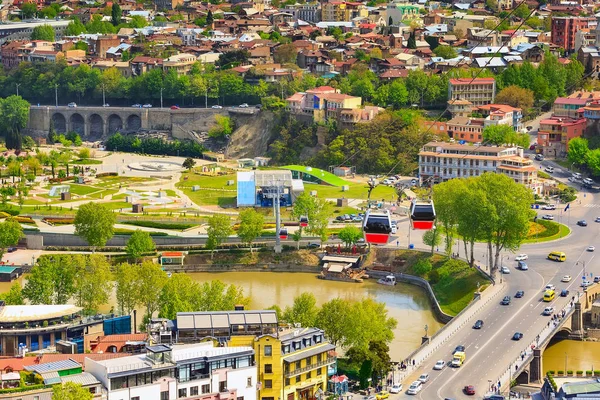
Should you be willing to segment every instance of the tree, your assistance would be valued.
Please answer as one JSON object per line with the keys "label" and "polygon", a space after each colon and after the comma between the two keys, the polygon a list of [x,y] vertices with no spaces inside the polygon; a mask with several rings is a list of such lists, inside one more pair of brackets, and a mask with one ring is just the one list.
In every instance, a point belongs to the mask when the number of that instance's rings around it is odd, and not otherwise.
{"label": "tree", "polygon": [[586,155],[586,164],[589,169],[593,175],[598,176],[600,175],[600,149],[593,149],[595,150],[590,150]]}
{"label": "tree", "polygon": [[371,341],[381,341],[389,344],[394,337],[393,330],[397,327],[397,322],[394,318],[388,317],[388,312],[385,307],[385,304],[376,301],[372,298],[367,298],[353,303],[349,322],[348,320],[349,331],[343,345],[348,348],[353,347],[367,349]]}
{"label": "tree", "polygon": [[431,273],[432,267],[431,262],[427,259],[420,259],[413,267],[413,269],[414,273],[421,277],[426,276],[430,271]]}
{"label": "tree", "polygon": [[349,326],[348,323],[351,317],[351,303],[341,298],[335,298],[323,304],[316,317],[315,325],[324,331],[327,337],[334,346],[341,346],[347,338],[349,330]]}
{"label": "tree", "polygon": [[140,295],[139,299],[140,303],[146,308],[145,322],[148,322],[159,308],[160,302],[160,294],[168,279],[167,274],[162,270],[160,266],[149,261],[148,261],[141,264],[141,265],[138,269],[139,275],[137,278],[139,282],[139,291]]}
{"label": "tree", "polygon": [[28,299],[31,304],[52,304],[53,286],[51,279],[51,269],[41,268],[37,265],[32,268],[31,272],[23,289],[23,295]]}
{"label": "tree", "polygon": [[79,150],[78,155],[79,159],[84,160],[89,159],[91,155],[90,149],[88,148],[83,148]]}
{"label": "tree", "polygon": [[339,239],[348,246],[356,243],[363,235],[362,230],[357,227],[353,226],[346,226],[340,230],[338,234]]}
{"label": "tree", "polygon": [[518,133],[509,125],[501,124],[503,125],[491,125],[484,128],[483,133],[483,138],[486,143],[497,145],[514,145],[526,148],[529,147],[529,134]]}
{"label": "tree", "polygon": [[103,247],[109,239],[113,237],[114,233],[114,225],[116,222],[116,217],[114,213],[104,205],[99,203],[90,202],[79,207],[74,221],[75,229],[75,234],[82,237],[93,247]]}
{"label": "tree", "polygon": [[521,19],[525,19],[529,17],[530,13],[530,11],[526,3],[522,3],[513,11],[513,15]]}
{"label": "tree", "polygon": [[6,293],[0,294],[0,299],[4,300],[6,305],[25,305],[24,298],[22,288],[19,282],[14,282],[11,286],[10,290]]}
{"label": "tree", "polygon": [[436,56],[446,59],[451,59],[456,57],[457,55],[456,51],[453,47],[446,45],[440,45],[442,46],[437,46],[433,51]]}
{"label": "tree", "polygon": [[434,252],[435,247],[439,246],[442,241],[441,232],[436,225],[433,229],[426,231],[423,235],[423,243],[431,247],[431,254],[435,253]]}
{"label": "tree", "polygon": [[92,314],[96,314],[100,306],[108,302],[112,291],[112,284],[113,278],[110,269],[110,265],[104,256],[93,254],[85,257],[85,261],[78,266],[74,281],[75,291],[75,300],[77,305],[83,308],[85,313]]}
{"label": "tree", "polygon": [[72,382],[66,382],[61,384],[57,384],[53,386],[52,400],[93,400],[93,395],[87,388],[81,387],[83,385]]}
{"label": "tree", "polygon": [[[307,192],[303,192],[296,200],[292,212],[293,217],[298,220],[302,216],[308,217],[308,227],[305,229],[310,233],[321,238],[321,242],[324,242],[327,238],[327,228],[332,211],[333,208],[331,204],[324,199],[317,198],[310,196]],[[298,230],[302,231],[302,227]]]}
{"label": "tree", "polygon": [[22,4],[21,9],[22,19],[29,19],[35,16],[35,15],[37,11],[37,5],[34,3],[30,2],[26,2]]}
{"label": "tree", "polygon": [[0,125],[6,132],[6,144],[7,148],[20,150],[22,147],[22,139],[21,130],[26,127],[29,116],[29,112],[30,104],[20,96],[12,95],[0,101]]}
{"label": "tree", "polygon": [[486,0],[485,5],[486,3],[487,8],[495,14],[497,13],[499,9],[498,2],[497,0]]}
{"label": "tree", "polygon": [[159,304],[159,317],[164,318],[175,319],[178,312],[182,312],[199,311],[194,307],[200,294],[200,285],[192,280],[189,275],[177,273],[171,276],[163,287],[160,295]]}
{"label": "tree", "polygon": [[74,18],[68,25],[65,31],[65,35],[68,36],[78,36],[83,33],[86,33],[86,27],[81,22],[78,18]]}
{"label": "tree", "polygon": [[33,28],[31,35],[31,40],[38,40],[54,42],[55,40],[55,32],[53,27],[47,24],[40,25]]}
{"label": "tree", "polygon": [[294,298],[293,304],[291,307],[287,306],[283,313],[283,320],[291,324],[299,323],[303,327],[311,327],[315,325],[318,312],[318,308],[316,305],[316,297],[311,293],[303,293]]}
{"label": "tree", "polygon": [[214,20],[213,14],[211,10],[209,10],[206,17],[206,23],[209,27],[210,26],[213,24]]}
{"label": "tree", "polygon": [[123,314],[130,315],[131,313],[140,303],[141,294],[140,289],[140,282],[138,279],[141,275],[140,268],[142,266],[123,263],[116,266],[115,277],[116,297],[118,310]]}
{"label": "tree", "polygon": [[15,219],[10,218],[4,222],[0,223],[0,258],[2,257],[8,247],[17,245],[18,241],[23,237],[23,229],[19,223]]}
{"label": "tree", "polygon": [[522,109],[523,113],[527,113],[534,103],[534,95],[533,91],[525,88],[520,87],[516,85],[510,85],[501,90],[496,96],[495,102],[499,104],[507,104],[513,107]]}
{"label": "tree", "polygon": [[252,251],[252,243],[256,238],[260,236],[263,228],[264,222],[264,216],[253,209],[249,208],[241,211],[239,215],[240,219],[239,227],[237,233],[237,235],[243,242],[248,244]]}
{"label": "tree", "polygon": [[568,142],[568,150],[567,157],[569,162],[573,163],[577,165],[584,165],[589,149],[588,143],[587,139],[579,137],[575,137]]}
{"label": "tree", "polygon": [[372,60],[373,58],[377,59],[383,59],[383,54],[380,48],[376,47],[369,52],[369,56]]}
{"label": "tree", "polygon": [[111,21],[114,26],[120,25],[122,16],[122,11],[120,6],[117,2],[113,2],[113,4],[111,8]]}
{"label": "tree", "polygon": [[132,258],[138,259],[145,253],[153,252],[155,249],[155,244],[149,232],[143,231],[139,229],[132,234],[127,242],[126,249],[127,254]]}
{"label": "tree", "polygon": [[295,64],[297,56],[297,49],[293,44],[289,43],[287,44],[282,44],[275,48],[273,56],[275,62],[282,64]]}
{"label": "tree", "polygon": [[229,135],[233,132],[233,122],[229,117],[217,114],[215,115],[216,125],[210,128],[208,132],[209,137],[221,140],[225,139]]}
{"label": "tree", "polygon": [[196,163],[194,159],[190,157],[189,157],[185,159],[182,165],[185,168],[189,170],[190,170],[194,167]]}
{"label": "tree", "polygon": [[415,31],[413,30],[412,30],[407,41],[407,48],[411,49],[415,49],[417,48],[416,43]]}
{"label": "tree", "polygon": [[[220,214],[216,214],[208,219],[208,224],[207,233],[208,237],[206,243],[206,248],[212,250],[216,249],[222,242],[226,240],[229,235],[233,232],[230,221],[230,217],[226,215]],[[211,256],[212,258],[212,251]]]}
{"label": "tree", "polygon": [[372,378],[373,369],[372,365],[372,361],[368,359],[367,359],[363,361],[359,370],[359,385],[361,389],[365,389],[369,387],[370,385],[368,380]]}

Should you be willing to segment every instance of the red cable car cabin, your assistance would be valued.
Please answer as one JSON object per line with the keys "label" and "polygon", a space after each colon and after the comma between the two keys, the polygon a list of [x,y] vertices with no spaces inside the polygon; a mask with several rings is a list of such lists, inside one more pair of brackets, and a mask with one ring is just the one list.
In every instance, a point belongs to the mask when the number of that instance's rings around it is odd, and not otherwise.
{"label": "red cable car cabin", "polygon": [[306,216],[301,216],[300,218],[299,225],[302,227],[307,227],[308,225],[308,217]]}
{"label": "red cable car cabin", "polygon": [[287,241],[288,235],[287,229],[280,229],[279,234],[279,238]]}
{"label": "red cable car cabin", "polygon": [[386,244],[388,243],[391,231],[391,219],[388,211],[380,212],[372,212],[368,210],[365,215],[364,220],[363,229],[365,241],[370,244]]}
{"label": "red cable car cabin", "polygon": [[433,228],[436,217],[433,201],[425,201],[413,200],[411,208],[411,214],[410,218],[413,229],[428,230]]}

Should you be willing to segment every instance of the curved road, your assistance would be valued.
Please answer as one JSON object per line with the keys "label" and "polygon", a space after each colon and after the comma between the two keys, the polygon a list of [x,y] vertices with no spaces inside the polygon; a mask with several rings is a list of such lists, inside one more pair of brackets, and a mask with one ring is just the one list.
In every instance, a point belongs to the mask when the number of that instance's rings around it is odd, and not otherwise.
{"label": "curved road", "polygon": [[[600,250],[600,223],[593,222],[600,212],[600,194],[580,193],[579,199],[572,203],[570,213],[560,209],[553,211],[538,211],[540,216],[547,213],[554,214],[556,219],[572,228],[571,236],[558,241],[523,245],[519,252],[528,254],[528,271],[516,270],[515,255],[507,252],[503,254],[505,266],[509,266],[511,273],[502,275],[506,287],[495,301],[491,301],[475,314],[470,325],[463,327],[412,374],[402,382],[406,391],[411,382],[422,373],[430,373],[430,380],[423,385],[423,389],[417,396],[409,396],[404,392],[394,398],[415,398],[425,400],[452,398],[452,399],[481,398],[489,391],[490,383],[496,383],[512,362],[520,356],[521,352],[534,342],[537,336],[550,321],[550,317],[541,315],[546,306],[552,306],[557,310],[562,309],[580,288],[584,267],[589,280],[590,272],[595,276],[600,274],[600,266],[593,262],[596,253],[587,251],[588,245],[593,245]],[[454,348],[459,345],[466,346],[466,363],[460,368],[445,368],[441,371],[433,371],[433,366],[437,360],[451,361]],[[557,287],[557,298],[548,304],[542,301],[543,289],[549,282]],[[566,262],[554,262],[546,259],[550,251],[564,251],[567,255]],[[476,396],[467,396],[463,392],[464,385],[475,385]],[[476,330],[470,326],[478,319],[485,321],[482,329]],[[505,294],[511,297],[511,305],[501,306],[500,301]],[[524,333],[521,341],[512,341],[514,332]],[[584,218],[588,223],[588,227],[578,227],[576,221]],[[572,275],[572,280],[567,283],[560,282],[563,275]],[[569,289],[569,297],[559,297],[561,289]],[[523,298],[518,299],[513,296],[519,290],[526,292]],[[484,254],[485,250],[482,245],[476,254]],[[507,382],[500,382],[506,388]]]}

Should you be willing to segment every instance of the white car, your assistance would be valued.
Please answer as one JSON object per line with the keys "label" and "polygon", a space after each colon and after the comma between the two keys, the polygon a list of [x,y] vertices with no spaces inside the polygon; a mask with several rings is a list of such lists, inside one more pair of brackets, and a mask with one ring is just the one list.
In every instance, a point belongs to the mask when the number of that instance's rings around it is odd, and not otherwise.
{"label": "white car", "polygon": [[515,257],[516,262],[517,261],[523,261],[528,259],[528,255],[526,254],[520,254]]}
{"label": "white car", "polygon": [[250,106],[246,103],[242,103],[244,104],[240,104],[239,107],[242,108],[247,108]]}
{"label": "white car", "polygon": [[510,269],[508,267],[504,266],[501,268],[501,272],[504,274],[510,274]]}
{"label": "white car", "polygon": [[543,315],[548,316],[553,314],[554,312],[554,307],[546,307],[543,312]]}
{"label": "white car", "polygon": [[392,234],[396,234],[397,232],[397,225],[393,224],[391,226],[391,232]]}
{"label": "white car", "polygon": [[542,205],[541,209],[544,210],[555,210],[556,208],[557,207],[553,204],[549,204],[545,205]]}
{"label": "white car", "polygon": [[583,288],[585,288],[592,285],[592,282],[587,280],[583,280],[581,285],[579,285]]}
{"label": "white car", "polygon": [[418,380],[423,383],[426,383],[429,379],[429,375],[428,373],[425,373],[421,374]]}
{"label": "white car", "polygon": [[418,381],[416,381],[412,383],[407,391],[407,394],[411,395],[415,395],[419,393],[421,391],[422,387],[422,382]]}
{"label": "white car", "polygon": [[554,216],[549,214],[547,214],[542,217],[545,220],[554,220]]}
{"label": "white car", "polygon": [[393,394],[397,394],[401,392],[403,388],[403,385],[401,384],[394,384],[389,390],[390,393]]}
{"label": "white car", "polygon": [[222,106],[218,105],[214,105],[210,108],[215,109],[222,109]]}
{"label": "white car", "polygon": [[595,246],[588,246],[587,251],[592,252],[596,251],[595,250]]}
{"label": "white car", "polygon": [[141,107],[144,108],[151,108],[153,107],[152,104],[146,103],[148,104],[145,104]]}
{"label": "white car", "polygon": [[550,166],[549,166],[545,168],[545,172],[552,173],[554,173],[554,168]]}
{"label": "white car", "polygon": [[544,290],[553,290],[557,289],[555,287],[555,285],[551,284],[547,284]]}
{"label": "white car", "polygon": [[573,278],[569,275],[566,275],[562,277],[561,282],[570,282],[572,279]]}
{"label": "white car", "polygon": [[111,106],[107,103],[103,104],[103,107],[109,107]]}
{"label": "white car", "polygon": [[72,103],[68,103],[68,107],[71,108],[76,108],[77,106],[78,105],[74,102],[70,102]]}
{"label": "white car", "polygon": [[435,364],[433,368],[435,370],[441,370],[446,366],[446,362],[443,360],[438,360]]}

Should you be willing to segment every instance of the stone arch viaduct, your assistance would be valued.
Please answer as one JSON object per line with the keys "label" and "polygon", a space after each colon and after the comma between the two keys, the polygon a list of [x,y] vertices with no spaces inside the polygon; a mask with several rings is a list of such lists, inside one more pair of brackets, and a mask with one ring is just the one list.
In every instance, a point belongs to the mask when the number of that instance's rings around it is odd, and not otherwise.
{"label": "stone arch viaduct", "polygon": [[80,134],[84,140],[92,141],[101,140],[116,132],[134,132],[140,130],[166,130],[171,132],[174,137],[182,139],[193,139],[192,131],[198,132],[207,131],[215,124],[215,115],[226,115],[238,113],[251,114],[256,113],[256,109],[231,110],[226,108],[222,109],[188,108],[173,110],[169,108],[97,107],[31,106],[28,127],[31,132],[48,132],[52,123],[56,132],[61,133],[74,131]]}

